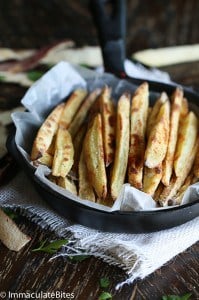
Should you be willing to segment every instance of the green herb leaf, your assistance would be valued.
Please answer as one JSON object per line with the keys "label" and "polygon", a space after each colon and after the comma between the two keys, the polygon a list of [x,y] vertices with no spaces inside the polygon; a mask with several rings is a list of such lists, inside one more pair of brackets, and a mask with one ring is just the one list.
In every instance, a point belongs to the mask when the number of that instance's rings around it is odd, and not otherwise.
{"label": "green herb leaf", "polygon": [[110,284],[110,282],[108,278],[104,277],[105,278],[101,278],[100,281],[100,287],[103,288],[107,288]]}
{"label": "green herb leaf", "polygon": [[98,300],[103,300],[112,299],[112,295],[110,293],[106,292],[102,292],[101,295],[100,295]]}
{"label": "green herb leaf", "polygon": [[0,76],[0,82],[5,80],[5,76],[1,75]]}
{"label": "green herb leaf", "polygon": [[17,213],[14,212],[8,208],[3,208],[3,210],[7,216],[13,220],[15,220],[19,217]]}
{"label": "green herb leaf", "polygon": [[35,70],[27,72],[27,75],[28,79],[34,82],[35,81],[42,77],[44,73],[43,71]]}
{"label": "green herb leaf", "polygon": [[48,244],[47,245],[47,240],[46,240],[42,242],[41,243],[39,247],[32,250],[32,252],[38,252],[40,251],[51,254],[55,254],[63,245],[67,244],[68,240],[64,239],[59,239],[61,240],[57,240],[52,242]]}
{"label": "green herb leaf", "polygon": [[182,296],[172,295],[163,296],[162,299],[163,300],[188,300],[191,296],[193,294],[190,293],[188,293]]}
{"label": "green herb leaf", "polygon": [[89,255],[76,255],[74,256],[69,256],[69,259],[73,262],[80,262],[90,257]]}

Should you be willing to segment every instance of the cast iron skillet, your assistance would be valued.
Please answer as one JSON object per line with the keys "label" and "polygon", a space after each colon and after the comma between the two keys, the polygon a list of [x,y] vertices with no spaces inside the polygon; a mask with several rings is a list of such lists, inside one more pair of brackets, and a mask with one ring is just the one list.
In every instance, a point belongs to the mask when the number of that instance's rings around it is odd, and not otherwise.
{"label": "cast iron skillet", "polygon": [[[184,223],[191,220],[199,215],[199,199],[191,203],[177,207],[173,207],[156,211],[149,211],[127,212],[117,211],[109,213],[85,206],[84,204],[79,204],[68,198],[52,190],[40,181],[34,174],[34,170],[32,166],[28,164],[18,150],[15,143],[15,132],[8,138],[7,145],[8,149],[14,157],[28,174],[34,183],[41,196],[61,215],[77,223],[93,228],[105,231],[132,233],[138,233],[151,232],[173,227]],[[98,28],[104,61],[105,70],[115,74],[119,77],[125,78],[134,84],[138,86],[144,81],[126,76],[123,64],[125,56],[125,47],[123,42],[125,34],[125,4],[123,0],[114,0],[114,13],[110,16],[105,12],[103,0],[91,0],[91,7],[96,24]],[[169,95],[175,90],[175,85],[165,84],[147,80],[149,83],[150,91],[157,92],[166,91]],[[193,91],[183,87],[185,96],[195,105],[199,105],[199,95]]]}

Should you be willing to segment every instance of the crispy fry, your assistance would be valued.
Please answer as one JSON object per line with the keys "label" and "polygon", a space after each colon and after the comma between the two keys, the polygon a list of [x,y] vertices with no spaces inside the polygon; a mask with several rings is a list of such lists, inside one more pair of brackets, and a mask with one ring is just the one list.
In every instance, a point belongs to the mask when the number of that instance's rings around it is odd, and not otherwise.
{"label": "crispy fry", "polygon": [[176,89],[172,96],[171,112],[170,117],[170,129],[168,146],[166,156],[163,162],[163,172],[162,181],[165,186],[168,186],[172,174],[174,158],[175,150],[177,142],[180,114],[182,105],[183,93],[181,89],[177,88]]}
{"label": "crispy fry", "polygon": [[95,89],[94,91],[89,94],[83,103],[80,107],[74,118],[68,128],[68,129],[73,139],[75,136],[79,131],[87,116],[92,105],[95,101],[99,95],[101,91],[101,89]]}
{"label": "crispy fry", "polygon": [[193,168],[193,172],[196,177],[199,178],[199,145],[197,151],[196,156],[194,162]]}
{"label": "crispy fry", "polygon": [[38,131],[37,135],[34,141],[31,154],[31,160],[35,160],[41,157],[47,150],[51,144],[54,136],[55,135],[58,128],[58,123],[64,107],[64,104],[60,104],[53,110],[44,122]]}
{"label": "crispy fry", "polygon": [[20,251],[31,239],[30,237],[23,233],[22,232],[13,221],[13,220],[8,217],[4,212],[4,211],[0,209],[0,239],[5,246],[9,249],[15,251]]}
{"label": "crispy fry", "polygon": [[170,110],[170,104],[168,100],[167,100],[160,108],[159,112],[157,116],[157,120],[152,129],[149,136],[145,153],[145,166],[149,168],[154,168],[158,166],[163,160],[165,157],[167,149],[168,144],[169,132]]}
{"label": "crispy fry", "polygon": [[113,161],[114,157],[115,147],[114,140],[115,142],[115,109],[114,104],[110,97],[111,97],[111,89],[106,86],[105,87],[100,97],[100,101],[102,120],[102,125],[103,139],[104,145],[105,163],[106,167],[110,165]]}
{"label": "crispy fry", "polygon": [[71,180],[70,180],[66,177],[59,177],[57,180],[57,185],[67,190],[73,194],[77,195],[77,189],[75,183]]}
{"label": "crispy fry", "polygon": [[86,134],[84,144],[84,153],[87,167],[88,171],[88,175],[91,183],[96,193],[99,198],[105,198],[107,194],[107,180],[104,159],[103,143],[102,134],[102,124],[101,115],[97,114],[94,119]]}
{"label": "crispy fry", "polygon": [[152,168],[151,169],[146,167],[144,169],[143,189],[143,193],[144,192],[152,196],[154,196],[154,194],[161,180],[162,176],[162,165],[161,163],[158,167]]}
{"label": "crispy fry", "polygon": [[161,183],[163,182],[160,182],[153,196],[153,199],[157,202],[158,202],[161,194],[162,193],[165,186]]}
{"label": "crispy fry", "polygon": [[80,158],[80,155],[84,138],[85,134],[86,134],[87,126],[88,125],[84,124],[76,135],[73,140],[74,152],[74,163],[71,170],[72,173],[77,179],[78,175],[78,166]]}
{"label": "crispy fry", "polygon": [[70,134],[67,130],[63,128],[59,128],[57,134],[55,144],[55,152],[52,167],[52,175],[55,176],[59,176],[64,177],[67,175],[71,168],[73,164],[74,160],[73,161],[74,155],[74,150],[72,140]]}
{"label": "crispy fry", "polygon": [[174,174],[172,175],[171,180],[169,186],[164,188],[159,198],[159,202],[161,206],[166,206],[168,205],[168,201],[173,198],[184,183],[186,179],[192,168],[195,157],[197,150],[199,142],[199,140],[197,140],[194,145],[190,154],[187,158],[185,166],[181,173],[180,173],[178,177]]}
{"label": "crispy fry", "polygon": [[149,101],[149,94],[148,85],[146,82],[139,86],[134,95],[132,99],[132,102],[130,118],[131,125],[130,134],[130,144],[128,162],[128,182],[133,186],[138,189],[142,189],[143,170],[144,164],[145,142],[145,136],[147,117]]}
{"label": "crispy fry", "polygon": [[190,112],[184,119],[184,121],[179,129],[178,139],[177,142],[174,160],[174,170],[177,177],[180,176],[187,163],[187,160],[193,150],[196,141],[198,128],[198,121],[196,115],[192,112]]}
{"label": "crispy fry", "polygon": [[54,156],[55,148],[55,142],[56,136],[55,134],[50,145],[46,152],[51,155]]}
{"label": "crispy fry", "polygon": [[153,127],[156,122],[157,116],[159,112],[160,108],[168,99],[168,97],[166,93],[164,92],[162,92],[160,96],[157,100],[152,108],[152,109],[149,115],[147,122],[146,135],[148,139],[150,133],[151,132]]}
{"label": "crispy fry", "polygon": [[47,166],[50,167],[52,166],[53,158],[54,157],[50,154],[46,152],[41,156],[43,157],[41,157],[36,161],[40,164],[42,164]]}
{"label": "crispy fry", "polygon": [[196,182],[197,182],[198,179],[193,175],[195,174],[190,173],[187,177],[184,183],[178,191],[176,195],[172,198],[172,204],[175,205],[180,205],[181,203],[186,190],[187,190],[188,187]]}
{"label": "crispy fry", "polygon": [[117,198],[124,182],[127,167],[129,147],[129,138],[130,116],[130,95],[128,94],[123,94],[120,98],[118,104],[117,114],[116,133],[116,149],[113,167],[111,177],[111,182],[110,186],[111,190],[111,195],[114,200]]}
{"label": "crispy fry", "polygon": [[79,89],[75,90],[66,102],[64,108],[59,122],[59,126],[64,128],[67,129],[71,123],[81,104],[84,100],[87,94],[87,91],[82,89]]}
{"label": "crispy fry", "polygon": [[189,111],[188,102],[186,98],[183,98],[182,100],[180,114],[180,122],[184,120],[184,118],[188,115]]}
{"label": "crispy fry", "polygon": [[80,198],[89,200],[93,202],[95,202],[95,196],[92,185],[91,184],[89,178],[85,160],[84,155],[84,149],[81,153],[78,167],[79,179],[79,190],[78,194]]}

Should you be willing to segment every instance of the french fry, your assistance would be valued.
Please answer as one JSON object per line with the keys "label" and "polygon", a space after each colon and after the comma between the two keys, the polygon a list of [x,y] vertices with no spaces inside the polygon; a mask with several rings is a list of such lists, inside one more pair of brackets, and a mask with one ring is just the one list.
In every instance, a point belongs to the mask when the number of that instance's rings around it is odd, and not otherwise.
{"label": "french fry", "polygon": [[87,94],[87,91],[83,89],[78,89],[76,90],[75,90],[66,102],[64,108],[59,122],[59,126],[63,128],[68,129],[68,128],[71,123],[81,104],[84,100]]}
{"label": "french fry", "polygon": [[101,94],[100,98],[100,102],[102,119],[102,128],[104,147],[105,163],[106,167],[110,165],[113,161],[114,158],[115,146],[114,142],[115,138],[115,109],[113,101],[111,99],[111,89],[106,86],[105,87]]}
{"label": "french fry", "polygon": [[175,205],[180,205],[181,203],[186,190],[187,190],[188,187],[196,182],[197,182],[198,179],[193,175],[195,174],[190,173],[187,177],[184,183],[178,191],[176,195],[172,198],[172,204]]}
{"label": "french fry", "polygon": [[199,178],[199,145],[197,151],[196,156],[194,162],[193,168],[193,172],[195,176],[195,177]]}
{"label": "french fry", "polygon": [[161,181],[156,189],[155,194],[154,192],[153,199],[157,202],[158,202],[161,194],[162,194],[164,187],[165,187]]}
{"label": "french fry", "polygon": [[89,94],[83,103],[80,107],[71,123],[68,128],[68,129],[73,139],[75,136],[79,131],[86,118],[93,103],[95,102],[101,91],[101,89],[95,89],[94,91]]}
{"label": "french fry", "polygon": [[50,167],[52,166],[53,158],[54,157],[50,154],[46,152],[41,156],[43,157],[41,157],[36,161],[40,164],[42,164],[47,166]]}
{"label": "french fry", "polygon": [[183,123],[184,118],[188,115],[189,111],[188,102],[186,98],[183,98],[182,100],[180,114],[180,121],[179,119],[180,124],[179,127],[181,127],[181,120]]}
{"label": "french fry", "polygon": [[70,180],[66,177],[59,177],[57,180],[57,185],[67,190],[73,194],[77,195],[77,189],[75,183],[71,180]]}
{"label": "french fry", "polygon": [[145,167],[144,170],[143,187],[143,192],[144,192],[152,196],[154,196],[154,194],[161,180],[162,176],[162,164],[161,164],[157,167],[153,168],[149,168]]}
{"label": "french fry", "polygon": [[132,99],[132,102],[130,118],[130,144],[128,162],[128,182],[133,186],[138,189],[142,189],[143,169],[144,165],[145,143],[145,135],[147,118],[149,101],[149,94],[148,85],[146,82],[139,86],[134,95]]}
{"label": "french fry", "polygon": [[168,143],[169,133],[170,111],[170,104],[168,100],[160,107],[160,108],[159,112],[157,116],[157,120],[155,124],[154,124],[150,133],[149,136],[145,153],[145,166],[149,168],[154,168],[161,164],[165,157],[167,149]]}
{"label": "french fry", "polygon": [[111,188],[111,195],[114,200],[118,197],[120,191],[125,179],[125,174],[126,174],[128,158],[129,146],[129,138],[130,116],[130,95],[126,93],[121,96],[118,103],[117,113],[116,134],[116,148],[115,155],[112,172],[111,177],[110,190]]}
{"label": "french fry", "polygon": [[190,154],[187,158],[185,166],[181,173],[180,173],[178,177],[177,177],[175,173],[172,175],[171,180],[169,186],[165,187],[159,198],[159,202],[161,206],[166,206],[168,205],[168,201],[173,198],[184,183],[186,179],[192,168],[193,164],[196,154],[199,142],[198,138],[194,145]]}
{"label": "french fry", "polygon": [[31,155],[31,160],[35,160],[41,157],[47,150],[51,144],[54,136],[55,135],[58,128],[58,123],[62,113],[63,111],[64,105],[63,103],[55,107],[55,108],[50,114],[39,129],[33,144]]}
{"label": "french fry", "polygon": [[91,184],[89,178],[85,160],[84,155],[84,150],[82,150],[78,167],[79,181],[79,189],[78,194],[80,198],[89,200],[93,202],[95,202],[95,196],[92,185]]}
{"label": "french fry", "polygon": [[166,93],[164,92],[162,92],[160,96],[156,101],[150,112],[147,122],[146,135],[148,139],[150,132],[151,132],[153,127],[156,122],[157,116],[159,112],[162,105],[163,104],[168,100],[168,97]]}
{"label": "french fry", "polygon": [[177,177],[179,177],[183,171],[186,166],[187,162],[187,160],[191,154],[192,151],[196,141],[198,129],[198,121],[196,116],[193,112],[189,112],[189,113],[184,119],[184,121],[179,129],[178,139],[177,142],[174,160],[174,170]]}
{"label": "french fry", "polygon": [[74,163],[72,167],[71,171],[76,178],[78,177],[78,166],[80,158],[80,155],[84,138],[85,134],[86,134],[87,126],[88,125],[84,124],[76,135],[73,140],[74,152]]}
{"label": "french fry", "polygon": [[4,211],[0,209],[0,239],[5,246],[9,249],[15,251],[20,251],[31,239],[31,238],[22,232],[13,221],[13,220],[8,217],[4,212]]}
{"label": "french fry", "polygon": [[74,157],[74,150],[72,140],[69,132],[65,129],[60,127],[57,132],[57,134],[55,142],[55,152],[53,160],[52,169],[52,175],[54,176],[58,176],[65,177],[71,169],[72,166],[74,161],[73,159]]}
{"label": "french fry", "polygon": [[87,167],[88,171],[88,175],[91,183],[98,197],[103,199],[106,197],[107,193],[107,180],[105,167],[104,156],[103,144],[102,131],[102,123],[101,116],[102,115],[98,114],[94,117],[94,119],[91,126],[89,127],[85,137],[84,144],[84,153]]}
{"label": "french fry", "polygon": [[179,123],[181,110],[183,97],[183,93],[181,89],[177,88],[176,89],[172,96],[171,112],[170,117],[170,129],[168,146],[166,156],[163,162],[163,172],[162,181],[165,186],[168,186],[172,174],[174,158],[175,150],[177,142],[178,134]]}

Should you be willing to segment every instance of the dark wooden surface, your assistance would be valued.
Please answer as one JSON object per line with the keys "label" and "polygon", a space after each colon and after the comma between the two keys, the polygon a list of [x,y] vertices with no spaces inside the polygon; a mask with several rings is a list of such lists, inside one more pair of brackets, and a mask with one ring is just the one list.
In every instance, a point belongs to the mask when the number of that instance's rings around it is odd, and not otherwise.
{"label": "dark wooden surface", "polygon": [[[49,254],[30,252],[43,239],[56,239],[55,235],[48,230],[43,230],[38,226],[22,217],[16,221],[24,231],[32,237],[31,242],[19,253],[8,251],[0,242],[0,291],[23,292],[36,292],[40,291],[47,292],[60,291],[74,293],[76,300],[96,300],[102,291],[99,286],[99,278],[108,277],[111,283],[109,290],[113,295],[113,299],[120,300],[144,299],[159,300],[164,294],[183,294],[189,292],[193,293],[191,299],[199,299],[199,244],[194,245],[142,281],[141,279],[129,286],[125,286],[119,291],[115,291],[115,285],[126,278],[125,272],[118,268],[110,266],[100,260],[93,257],[79,263],[72,263],[63,258],[59,258],[49,262]],[[47,43],[63,38],[72,38],[78,45],[89,44],[97,44],[96,32],[91,19],[87,6],[88,1],[66,1],[60,0],[42,1],[9,0],[0,2],[0,47],[31,48],[40,47]],[[128,0],[127,54],[129,54],[139,49],[155,47],[195,43],[199,41],[198,21],[199,1],[195,0],[188,0],[182,1],[178,0],[160,1],[156,0],[152,2],[146,0],[140,1]],[[199,72],[198,63],[166,67],[164,69],[170,73],[173,80],[190,86],[199,87]],[[1,103],[5,102],[5,108],[9,106],[5,100],[9,99],[11,107],[16,106],[25,89],[11,85],[1,83],[0,95]]]}

